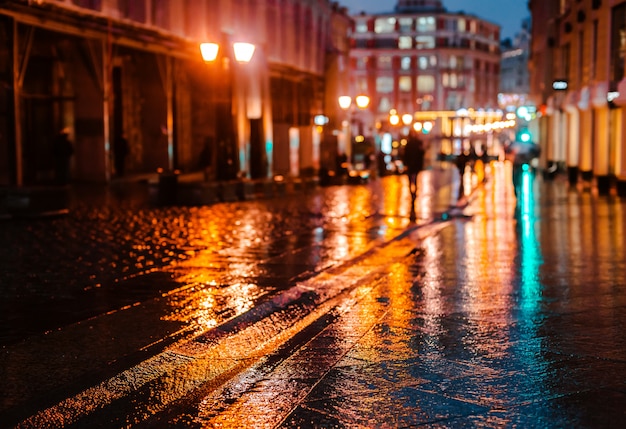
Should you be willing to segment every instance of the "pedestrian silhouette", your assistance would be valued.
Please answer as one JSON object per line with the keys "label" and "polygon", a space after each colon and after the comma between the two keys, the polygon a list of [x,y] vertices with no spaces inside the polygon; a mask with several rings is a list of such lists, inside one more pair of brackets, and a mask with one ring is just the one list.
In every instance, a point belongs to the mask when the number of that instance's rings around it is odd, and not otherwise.
{"label": "pedestrian silhouette", "polygon": [[57,184],[65,184],[69,182],[70,160],[74,152],[73,146],[69,139],[69,128],[63,128],[55,138],[53,142],[52,150],[55,166],[55,180]]}
{"label": "pedestrian silhouette", "polygon": [[465,189],[464,176],[466,167],[471,160],[471,156],[469,152],[464,150],[460,150],[462,151],[457,155],[455,159],[455,163],[459,173],[459,183],[457,199],[460,200],[464,197],[465,193]]}
{"label": "pedestrian silhouette", "polygon": [[418,138],[417,131],[412,130],[408,136],[406,145],[405,145],[402,159],[408,176],[409,188],[413,202],[415,200],[417,192],[417,177],[419,173],[423,169],[425,152],[422,140]]}
{"label": "pedestrian silhouette", "polygon": [[418,136],[416,131],[412,129],[408,135],[407,142],[404,148],[402,159],[404,165],[406,169],[411,197],[411,203],[410,220],[413,221],[416,219],[415,206],[415,202],[417,194],[417,179],[420,172],[423,168],[424,162],[425,151],[422,140]]}
{"label": "pedestrian silhouette", "polygon": [[121,134],[115,141],[114,150],[114,156],[115,168],[116,174],[120,177],[124,176],[125,174],[126,159],[129,153],[129,145],[125,135]]}

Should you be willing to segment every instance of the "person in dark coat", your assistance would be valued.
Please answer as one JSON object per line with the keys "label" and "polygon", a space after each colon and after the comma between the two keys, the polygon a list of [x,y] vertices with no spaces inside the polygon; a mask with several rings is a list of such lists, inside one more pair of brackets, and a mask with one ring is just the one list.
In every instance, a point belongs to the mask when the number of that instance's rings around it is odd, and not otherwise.
{"label": "person in dark coat", "polygon": [[464,150],[460,150],[462,151],[457,155],[455,159],[455,163],[459,173],[459,185],[458,190],[457,199],[460,200],[464,197],[465,193],[465,187],[464,176],[466,167],[470,162],[472,158],[469,152]]}
{"label": "person in dark coat", "polygon": [[424,165],[425,149],[422,141],[418,136],[416,131],[412,130],[407,139],[407,144],[405,145],[402,160],[408,176],[409,188],[413,200],[415,200],[417,193],[417,178],[420,171],[422,171]]}
{"label": "person in dark coat", "polygon": [[72,144],[69,139],[69,130],[64,127],[55,138],[53,142],[52,150],[55,168],[55,181],[59,184],[65,184],[69,181],[70,163],[71,158],[74,153],[74,149]]}

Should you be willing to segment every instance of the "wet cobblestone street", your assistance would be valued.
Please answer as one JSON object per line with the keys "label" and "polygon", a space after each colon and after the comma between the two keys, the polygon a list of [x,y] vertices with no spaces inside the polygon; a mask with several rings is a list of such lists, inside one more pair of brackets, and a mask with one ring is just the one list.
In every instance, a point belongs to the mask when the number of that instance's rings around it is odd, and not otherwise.
{"label": "wet cobblestone street", "polygon": [[194,207],[152,207],[142,196],[141,184],[100,190],[74,188],[70,215],[54,219],[0,222],[0,239],[13,244],[0,250],[2,297],[0,321],[0,423],[0,427],[364,427],[536,427],[619,428],[626,419],[626,200],[613,196],[599,196],[586,188],[569,188],[561,178],[548,182],[528,175],[520,202],[515,201],[506,164],[494,163],[465,206],[455,207],[456,177],[449,171],[430,170],[420,176],[420,191],[415,207],[417,222],[410,221],[410,199],[404,177],[388,177],[363,185],[308,189],[295,196]]}

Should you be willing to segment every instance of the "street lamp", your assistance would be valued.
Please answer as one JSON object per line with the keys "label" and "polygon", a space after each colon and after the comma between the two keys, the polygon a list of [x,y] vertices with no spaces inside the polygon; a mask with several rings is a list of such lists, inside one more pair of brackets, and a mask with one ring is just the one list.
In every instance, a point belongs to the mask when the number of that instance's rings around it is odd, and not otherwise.
{"label": "street lamp", "polygon": [[[246,63],[250,62],[254,54],[256,47],[254,44],[243,42],[236,42],[232,44],[234,56],[236,61],[242,63]],[[202,57],[205,62],[213,62],[217,59],[220,49],[220,44],[213,42],[200,43],[200,48]]]}
{"label": "street lamp", "polygon": [[229,65],[233,58],[238,63],[249,63],[252,59],[256,48],[254,44],[242,42],[227,43],[228,36],[223,35],[222,50],[219,43],[213,42],[200,43],[200,49],[203,60],[208,63],[213,63],[221,59],[222,70],[226,79],[226,85],[219,85],[225,93],[219,99],[217,110],[216,127],[216,139],[218,143],[218,179],[234,179],[240,169],[238,135],[233,114],[234,87],[236,78],[235,69]]}
{"label": "street lamp", "polygon": [[[352,155],[352,128],[353,116],[355,111],[351,96],[343,95],[338,98],[339,107],[349,113],[348,123],[344,127],[346,139],[346,156],[350,162]],[[369,106],[370,100],[369,96],[360,94],[354,99],[357,108],[364,111]],[[362,135],[363,131],[362,129],[363,125],[362,121],[360,119],[358,133]]]}
{"label": "street lamp", "polygon": [[358,96],[357,96],[355,102],[356,100],[357,107],[362,110],[367,108],[368,107],[370,102],[370,98],[368,96],[364,95],[360,95]]}

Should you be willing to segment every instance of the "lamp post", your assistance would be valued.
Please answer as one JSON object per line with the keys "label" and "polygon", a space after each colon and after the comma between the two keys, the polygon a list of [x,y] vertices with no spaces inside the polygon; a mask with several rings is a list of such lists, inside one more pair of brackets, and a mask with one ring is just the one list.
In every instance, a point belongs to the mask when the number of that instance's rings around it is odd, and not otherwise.
{"label": "lamp post", "polygon": [[[343,128],[346,141],[345,149],[348,162],[351,162],[352,156],[352,137],[353,131],[352,129],[353,117],[355,113],[354,105],[350,96],[344,95],[338,98],[339,107],[348,113],[348,122],[343,124]],[[358,95],[354,100],[357,108],[364,111],[369,106],[370,98],[366,95]],[[363,123],[361,119],[359,121],[358,133],[362,135],[363,133]]]}
{"label": "lamp post", "polygon": [[250,63],[256,48],[254,44],[243,42],[230,43],[227,36],[223,36],[222,46],[215,42],[200,43],[200,49],[203,60],[208,63],[221,62],[221,66],[225,83],[224,85],[219,85],[223,92],[219,98],[216,116],[216,138],[218,146],[218,180],[230,180],[235,179],[240,169],[238,139],[237,129],[235,125],[233,106],[234,94],[233,89],[236,77],[235,69],[231,64],[233,59],[238,63]]}

